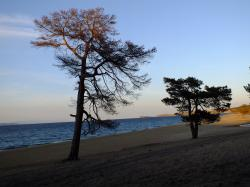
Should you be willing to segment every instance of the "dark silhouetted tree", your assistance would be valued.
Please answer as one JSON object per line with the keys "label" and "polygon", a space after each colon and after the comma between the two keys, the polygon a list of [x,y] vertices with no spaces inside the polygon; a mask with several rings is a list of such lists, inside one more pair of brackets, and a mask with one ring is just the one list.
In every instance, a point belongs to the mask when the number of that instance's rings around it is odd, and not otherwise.
{"label": "dark silhouetted tree", "polygon": [[43,17],[39,20],[35,20],[35,24],[41,35],[37,40],[32,42],[33,45],[39,47],[48,47],[55,48],[59,67],[66,70],[74,77],[78,79],[76,88],[78,91],[76,109],[75,120],[75,126],[71,149],[68,160],[77,160],[78,156],[82,124],[84,124],[85,134],[95,131],[100,125],[109,126],[113,123],[101,121],[98,110],[102,110],[108,113],[116,114],[116,105],[127,105],[131,103],[129,99],[136,96],[135,90],[141,89],[143,86],[147,85],[150,81],[146,74],[139,74],[140,66],[148,62],[148,58],[157,50],[154,48],[147,50],[142,46],[137,45],[129,41],[123,42],[114,38],[118,34],[114,28],[115,22],[115,16],[105,14],[101,8],[95,8],[97,9],[81,10],[74,9],[58,11]]}
{"label": "dark silhouetted tree", "polygon": [[250,84],[246,84],[248,85],[244,86],[244,88],[250,95]]}
{"label": "dark silhouetted tree", "polygon": [[161,101],[167,105],[172,105],[177,107],[178,113],[182,118],[183,122],[189,122],[190,127],[193,139],[198,137],[198,125],[206,123],[212,123],[220,119],[220,113],[225,111],[230,108],[231,94],[231,90],[227,86],[219,87],[210,87],[206,86],[202,89],[203,82],[202,81],[192,77],[185,78],[187,79],[182,79],[164,78],[164,82],[166,85],[166,91],[168,94],[170,96],[163,99]]}
{"label": "dark silhouetted tree", "polygon": [[250,95],[250,84],[246,84],[248,85],[244,86],[244,88]]}
{"label": "dark silhouetted tree", "polygon": [[248,85],[244,86],[244,88],[250,95],[250,84],[246,84]]}

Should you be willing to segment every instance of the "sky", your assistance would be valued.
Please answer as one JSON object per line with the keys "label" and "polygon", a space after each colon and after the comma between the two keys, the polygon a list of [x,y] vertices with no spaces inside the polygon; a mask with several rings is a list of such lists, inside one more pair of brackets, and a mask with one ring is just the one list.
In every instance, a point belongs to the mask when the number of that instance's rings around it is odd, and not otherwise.
{"label": "sky", "polygon": [[226,85],[232,89],[232,106],[236,106],[249,103],[250,99],[243,86],[250,82],[250,0],[120,0],[9,0],[2,0],[0,8],[0,123],[24,123],[70,121],[74,120],[68,114],[75,114],[75,107],[72,103],[76,99],[75,82],[70,76],[56,67],[55,52],[51,49],[33,47],[30,42],[39,36],[33,24],[33,20],[58,10],[73,8],[84,9],[103,7],[106,14],[114,14],[117,19],[116,29],[121,34],[116,38],[124,40],[129,40],[148,48],[157,47],[157,52],[150,61],[151,63],[142,68],[142,72],[148,73],[152,80],[151,84],[140,91],[140,97],[130,106],[117,108],[118,114],[114,116],[102,113],[103,119],[116,118],[128,118],[144,116],[152,116],[175,112],[175,108],[166,106],[160,100],[167,96],[163,82],[163,77],[182,78],[193,76],[203,81],[206,85],[221,86]]}

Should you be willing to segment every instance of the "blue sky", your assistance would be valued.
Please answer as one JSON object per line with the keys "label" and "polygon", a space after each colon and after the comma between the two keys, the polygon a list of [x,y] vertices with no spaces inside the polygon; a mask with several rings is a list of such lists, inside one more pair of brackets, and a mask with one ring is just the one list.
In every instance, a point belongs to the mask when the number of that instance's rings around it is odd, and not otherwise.
{"label": "blue sky", "polygon": [[188,76],[194,76],[204,81],[205,84],[218,86],[227,85],[232,88],[233,96],[232,106],[237,106],[249,102],[248,96],[242,87],[250,81],[250,26],[250,1],[246,0],[141,0],[134,1],[128,0],[40,0],[2,0],[0,8],[0,117],[0,122],[24,122],[70,121],[69,113],[74,113],[75,109],[71,105],[76,96],[74,89],[74,81],[66,74],[52,65],[56,63],[53,49],[38,49],[31,46],[30,41],[34,40],[38,35],[34,29],[33,20],[56,10],[73,8],[84,9],[99,7],[103,7],[106,13],[116,15],[117,21],[116,28],[120,34],[118,37],[124,40],[130,40],[136,43],[145,45],[145,47],[150,48],[155,46],[158,50],[150,64],[142,68],[144,72],[148,72],[152,80],[151,85],[143,89],[139,98],[133,105],[125,108],[118,108],[119,115],[113,116],[103,114],[103,118],[122,118],[154,115],[174,112],[173,108],[164,106],[160,100],[166,95],[162,79],[164,77],[184,78]]}

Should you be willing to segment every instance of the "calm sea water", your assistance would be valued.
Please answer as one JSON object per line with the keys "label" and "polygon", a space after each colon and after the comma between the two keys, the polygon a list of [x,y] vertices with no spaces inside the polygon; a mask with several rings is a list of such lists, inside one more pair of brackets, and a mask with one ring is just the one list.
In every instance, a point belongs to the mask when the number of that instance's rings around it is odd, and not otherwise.
{"label": "calm sea water", "polygon": [[[73,130],[74,124],[73,122],[63,122],[61,123],[50,123],[34,124],[12,125],[4,126],[0,126],[0,150],[8,149],[12,149],[20,147],[27,147],[35,145],[53,143],[66,141],[71,139],[73,134]],[[114,129],[100,128],[102,129],[97,130],[95,134],[91,135],[83,136],[80,138],[84,139],[97,137],[118,134],[135,131],[139,131],[141,130],[154,128],[158,127],[175,125],[181,121],[180,117],[176,116],[170,117],[156,117],[144,118],[124,119],[114,120],[119,123],[118,127]]]}

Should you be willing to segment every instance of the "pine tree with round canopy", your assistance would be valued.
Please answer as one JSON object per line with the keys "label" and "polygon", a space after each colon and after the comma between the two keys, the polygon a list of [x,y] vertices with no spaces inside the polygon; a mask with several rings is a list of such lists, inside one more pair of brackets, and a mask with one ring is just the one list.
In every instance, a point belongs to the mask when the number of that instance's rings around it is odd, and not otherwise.
{"label": "pine tree with round canopy", "polygon": [[166,92],[168,93],[168,97],[162,99],[162,102],[167,105],[176,106],[178,113],[181,117],[184,122],[188,122],[192,133],[192,138],[198,138],[198,126],[202,124],[208,123],[212,123],[219,120],[221,112],[224,112],[230,108],[231,96],[231,90],[226,86],[211,87],[207,86],[202,87],[203,83],[202,81],[197,79],[193,77],[188,77],[185,79],[179,78],[181,79],[167,78],[166,77],[163,79],[166,86]]}

